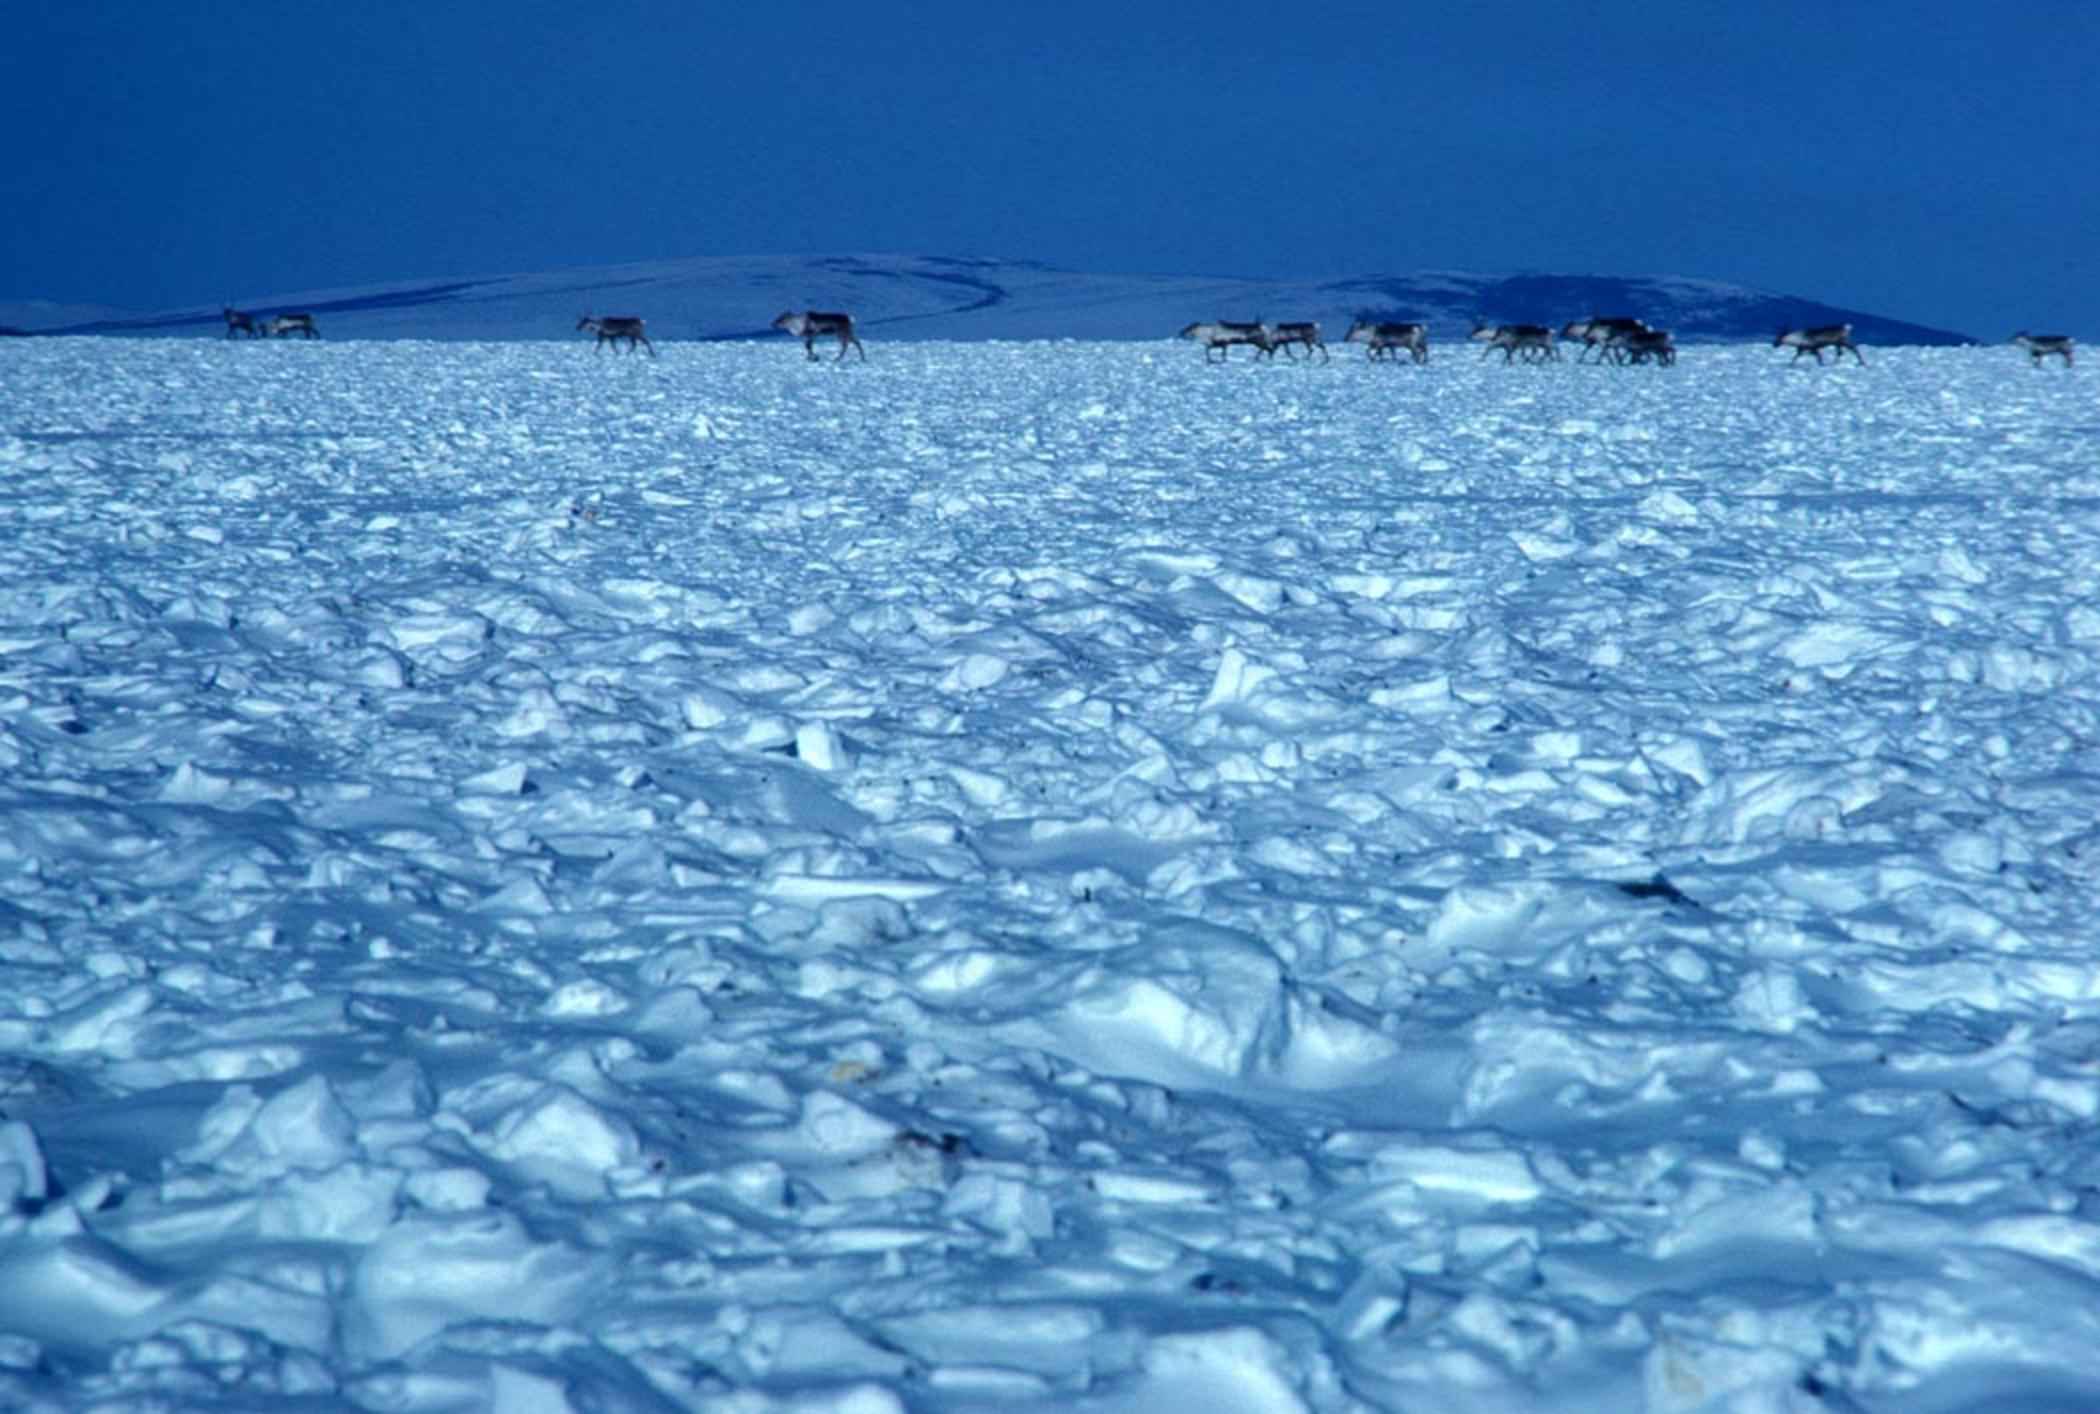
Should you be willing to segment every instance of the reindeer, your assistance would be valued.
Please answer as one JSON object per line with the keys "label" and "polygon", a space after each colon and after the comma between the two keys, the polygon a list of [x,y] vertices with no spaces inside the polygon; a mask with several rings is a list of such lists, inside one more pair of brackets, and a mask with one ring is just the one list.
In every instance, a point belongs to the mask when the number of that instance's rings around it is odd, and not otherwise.
{"label": "reindeer", "polygon": [[1637,365],[1653,359],[1660,366],[1673,366],[1676,360],[1676,352],[1672,335],[1667,331],[1644,327],[1616,331],[1607,344],[1607,352],[1617,360]]}
{"label": "reindeer", "polygon": [[1358,318],[1353,322],[1344,342],[1366,344],[1368,360],[1384,358],[1397,362],[1397,350],[1406,349],[1416,364],[1426,363],[1428,359],[1428,337],[1426,324],[1415,322],[1373,322]]}
{"label": "reindeer", "polygon": [[1262,323],[1219,321],[1191,323],[1180,331],[1179,337],[1197,340],[1204,344],[1206,362],[1212,361],[1211,354],[1217,353],[1220,361],[1228,361],[1230,347],[1243,344],[1253,346],[1262,355],[1272,354],[1274,346],[1269,325]]}
{"label": "reindeer", "polygon": [[865,362],[865,350],[855,332],[854,320],[850,314],[811,311],[795,312],[783,312],[772,322],[772,326],[803,340],[807,357],[815,361],[814,342],[818,337],[836,336],[839,346],[837,359],[843,361],[849,348],[859,351],[860,359]]}
{"label": "reindeer", "polygon": [[2031,354],[2031,366],[2039,366],[2045,357],[2053,355],[2061,357],[2066,368],[2073,365],[2074,338],[2064,335],[2034,335],[2023,331],[2014,335],[2010,342]]}
{"label": "reindeer", "polygon": [[285,337],[293,333],[299,333],[306,339],[319,338],[318,331],[313,315],[305,312],[289,312],[272,317],[263,327],[263,332],[272,337]]}
{"label": "reindeer", "polygon": [[237,333],[251,339],[261,337],[261,331],[258,327],[254,316],[250,313],[227,306],[221,310],[226,323],[226,337],[230,339],[235,337]]}
{"label": "reindeer", "polygon": [[1586,320],[1569,322],[1560,332],[1561,338],[1581,342],[1585,346],[1578,362],[1587,362],[1594,353],[1599,361],[1619,361],[1621,355],[1614,345],[1614,336],[1636,332],[1649,327],[1637,318],[1593,316]]}
{"label": "reindeer", "polygon": [[1851,338],[1852,324],[1845,324],[1797,330],[1781,330],[1775,339],[1773,347],[1793,347],[1795,352],[1793,363],[1805,354],[1813,354],[1818,365],[1823,364],[1823,350],[1836,348],[1838,361],[1842,362],[1842,352],[1852,351],[1859,363],[1864,366],[1863,355]]}
{"label": "reindeer", "polygon": [[1286,322],[1267,326],[1269,347],[1266,351],[1271,356],[1276,349],[1282,349],[1287,358],[1295,358],[1292,347],[1301,344],[1308,349],[1308,358],[1316,351],[1323,362],[1329,359],[1318,322]]}
{"label": "reindeer", "polygon": [[592,331],[596,336],[595,349],[600,353],[609,344],[617,349],[624,340],[627,352],[632,352],[638,347],[647,348],[653,358],[657,352],[645,334],[645,319],[637,316],[594,316],[587,313],[578,320],[577,329]]}
{"label": "reindeer", "polygon": [[1486,345],[1482,358],[1499,348],[1505,354],[1505,363],[1510,363],[1519,352],[1523,353],[1526,362],[1535,363],[1559,359],[1553,332],[1544,326],[1524,324],[1476,325],[1469,338]]}

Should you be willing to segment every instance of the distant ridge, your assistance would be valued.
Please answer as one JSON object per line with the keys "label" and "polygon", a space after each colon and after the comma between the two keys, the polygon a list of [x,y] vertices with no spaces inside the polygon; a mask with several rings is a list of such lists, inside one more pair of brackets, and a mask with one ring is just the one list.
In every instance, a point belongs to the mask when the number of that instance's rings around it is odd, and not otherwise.
{"label": "distant ridge", "polygon": [[[1436,340],[1462,338],[1476,321],[1559,324],[1591,315],[1631,315],[1675,332],[1680,342],[1770,339],[1778,329],[1850,322],[1866,344],[1954,345],[1975,342],[1966,335],[1739,285],[1678,277],[1436,271],[1291,280],[1075,272],[1029,261],[931,255],[844,254],[695,258],[531,273],[294,292],[243,299],[241,307],[264,316],[296,309],[313,312],[328,338],[515,340],[570,338],[581,313],[640,314],[658,341],[776,338],[769,321],[785,308],[850,309],[867,332],[885,338],[1138,340],[1172,337],[1186,322],[1210,319],[1317,319],[1338,339],[1354,316],[1427,321]],[[219,305],[138,315],[96,309],[92,318],[53,318],[62,306],[0,303],[0,324],[39,335],[224,336]]]}

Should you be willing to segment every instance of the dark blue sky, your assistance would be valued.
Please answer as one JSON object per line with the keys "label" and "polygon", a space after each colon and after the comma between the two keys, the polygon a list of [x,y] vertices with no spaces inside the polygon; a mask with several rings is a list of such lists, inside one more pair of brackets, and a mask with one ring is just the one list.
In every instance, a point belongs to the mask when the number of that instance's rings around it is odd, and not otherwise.
{"label": "dark blue sky", "polygon": [[2100,6],[2081,0],[1700,3],[1501,0],[1486,4],[1237,3],[737,3],[217,0],[0,0],[0,294],[151,309],[338,286],[695,255],[884,251],[1011,256],[1097,271],[1286,276],[1461,269],[1688,275],[1741,282],[1995,339],[2022,327],[2100,337]]}

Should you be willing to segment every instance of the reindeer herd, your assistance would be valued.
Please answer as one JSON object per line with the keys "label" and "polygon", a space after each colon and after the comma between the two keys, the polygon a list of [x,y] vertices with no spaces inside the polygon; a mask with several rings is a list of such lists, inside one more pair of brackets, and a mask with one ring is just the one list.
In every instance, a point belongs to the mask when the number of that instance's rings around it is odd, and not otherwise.
{"label": "reindeer herd", "polygon": [[[1562,343],[1580,344],[1579,362],[1673,366],[1678,354],[1671,332],[1653,328],[1637,318],[1594,316],[1565,324],[1559,331],[1535,324],[1475,324],[1468,341],[1483,345],[1483,359],[1500,350],[1505,364],[1560,361]],[[1318,323],[1192,322],[1179,335],[1202,344],[1207,362],[1227,361],[1234,346],[1252,346],[1258,358],[1272,357],[1280,348],[1289,358],[1300,345],[1327,357]],[[1429,361],[1428,326],[1418,322],[1376,322],[1358,318],[1345,336],[1345,342],[1365,344],[1367,359],[1396,361],[1404,350],[1417,365]],[[1811,353],[1820,365],[1826,350],[1849,351],[1864,365],[1864,361],[1847,325],[1780,331],[1773,346],[1795,348],[1797,358]],[[2060,353],[2068,363],[2070,340],[2061,336],[2022,336],[2013,340],[2034,353],[2037,362],[2046,354]]]}
{"label": "reindeer herd", "polygon": [[[1482,359],[1500,351],[1505,364],[1560,362],[1562,344],[1581,345],[1577,361],[1602,364],[1674,366],[1678,354],[1671,332],[1653,328],[1638,318],[1594,316],[1565,324],[1558,331],[1536,324],[1475,324],[1468,341],[1483,345]],[[1279,349],[1292,358],[1299,346],[1327,357],[1317,322],[1191,322],[1179,334],[1202,345],[1206,362],[1228,362],[1233,347],[1252,346],[1258,359],[1272,358]],[[1367,359],[1397,361],[1404,350],[1417,365],[1429,361],[1428,326],[1418,322],[1376,322],[1357,318],[1345,337],[1345,342],[1365,344]],[[1848,351],[1862,367],[1866,361],[1847,324],[1779,330],[1772,347],[1794,349],[1793,363],[1806,355],[1823,365],[1827,351],[1839,362]],[[2035,335],[2022,331],[2009,341],[2029,353],[2034,364],[2055,356],[2069,367],[2074,361],[2074,339],[2063,335]]]}
{"label": "reindeer herd", "polygon": [[[1483,360],[1499,350],[1505,364],[1560,362],[1562,344],[1581,345],[1577,361],[1601,364],[1674,366],[1678,354],[1672,335],[1637,318],[1594,316],[1553,329],[1535,324],[1476,324],[1467,341],[1481,344]],[[1252,347],[1258,360],[1272,358],[1280,351],[1294,361],[1302,350],[1307,361],[1330,359],[1318,322],[1210,321],[1187,324],[1178,336],[1201,344],[1206,362],[1227,362],[1234,347]],[[1368,360],[1398,363],[1403,353],[1416,365],[1429,361],[1428,325],[1420,322],[1384,322],[1357,318],[1343,342],[1364,345]],[[852,314],[807,310],[783,312],[770,326],[802,341],[807,359],[816,360],[818,339],[837,340],[836,362],[853,352],[867,360]],[[1847,324],[1779,330],[1772,347],[1794,349],[1792,363],[1811,355],[1820,367],[1827,351],[1839,362],[1848,351],[1864,367],[1864,357]],[[311,312],[285,312],[267,318],[228,306],[223,309],[227,337],[320,337]],[[575,329],[595,335],[595,348],[656,353],[640,315],[602,316],[586,313],[579,318]],[[2039,335],[2021,331],[2008,342],[2028,353],[2035,367],[2052,357],[2073,365],[2075,340],[2065,335]]]}

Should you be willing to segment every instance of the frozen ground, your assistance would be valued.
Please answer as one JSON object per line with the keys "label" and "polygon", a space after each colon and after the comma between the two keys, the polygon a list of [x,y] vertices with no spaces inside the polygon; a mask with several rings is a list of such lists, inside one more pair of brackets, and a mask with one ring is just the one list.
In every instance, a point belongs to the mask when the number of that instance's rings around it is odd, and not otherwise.
{"label": "frozen ground", "polygon": [[1815,370],[1762,346],[1689,349],[1676,369],[1506,368],[1445,346],[1429,367],[1205,365],[1186,344],[872,344],[865,366],[809,366],[788,343],[667,346],[658,361],[559,344],[51,340],[0,346],[0,1408],[36,1410],[1429,1411],[2074,1411],[2100,1406],[2100,682],[2100,404],[2088,369],[2034,371],[2010,349],[1870,350],[1871,366]]}

